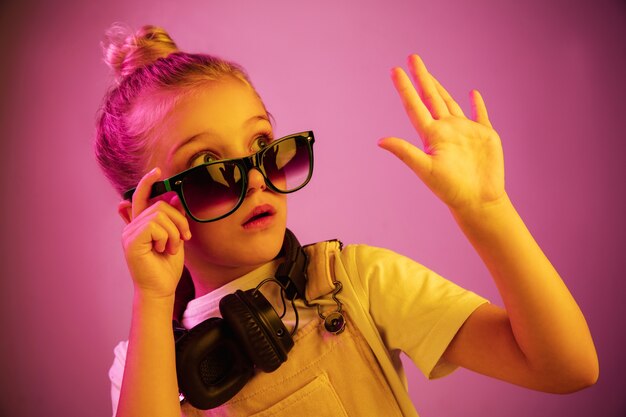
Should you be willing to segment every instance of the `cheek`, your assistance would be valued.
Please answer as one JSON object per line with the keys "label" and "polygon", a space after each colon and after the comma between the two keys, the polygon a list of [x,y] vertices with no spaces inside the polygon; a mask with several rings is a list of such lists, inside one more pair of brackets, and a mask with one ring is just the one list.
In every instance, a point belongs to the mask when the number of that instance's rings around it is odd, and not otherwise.
{"label": "cheek", "polygon": [[207,262],[211,264],[226,264],[230,263],[230,258],[240,250],[239,246],[236,241],[236,239],[232,239],[232,227],[225,227],[218,223],[201,223],[190,220],[190,228],[192,235],[192,239],[185,244],[185,256],[190,257],[198,261]]}
{"label": "cheek", "polygon": [[193,264],[205,263],[217,266],[238,267],[248,265],[259,265],[273,259],[278,253],[282,244],[284,232],[284,220],[278,220],[276,227],[266,233],[249,235],[231,231],[233,228],[206,227],[202,224],[195,223],[200,226],[191,227],[193,238],[185,244],[185,257]]}
{"label": "cheek", "polygon": [[216,222],[202,223],[189,219],[190,230],[193,236],[191,240],[185,244],[186,250],[186,256],[198,257],[210,263],[222,264],[258,262],[267,258],[271,259],[281,246],[287,218],[287,196],[283,194],[276,194],[272,193],[272,197],[266,200],[276,208],[276,216],[275,221],[270,230],[260,234],[247,234],[241,226],[242,218],[245,213],[240,214],[239,210],[230,216]]}
{"label": "cheek", "polygon": [[205,223],[197,222],[189,218],[189,224],[192,235],[192,239],[188,243],[189,245],[194,247],[203,248],[207,251],[213,250],[219,246],[220,241],[224,241],[228,233],[228,228],[223,226],[217,222]]}

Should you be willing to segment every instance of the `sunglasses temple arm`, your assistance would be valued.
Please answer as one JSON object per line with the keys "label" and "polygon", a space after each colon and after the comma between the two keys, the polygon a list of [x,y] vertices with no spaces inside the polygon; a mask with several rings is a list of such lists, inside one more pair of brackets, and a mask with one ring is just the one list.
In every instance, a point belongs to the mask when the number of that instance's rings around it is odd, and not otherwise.
{"label": "sunglasses temple arm", "polygon": [[150,198],[153,198],[166,193],[167,192],[172,191],[169,180],[165,180],[163,181],[159,181],[153,184],[151,191]]}
{"label": "sunglasses temple arm", "polygon": [[[168,179],[163,181],[158,181],[152,185],[151,192],[149,197],[150,199],[156,197],[172,190],[171,189]],[[133,196],[137,188],[134,188],[124,193],[123,198],[126,200],[132,200],[132,196]]]}

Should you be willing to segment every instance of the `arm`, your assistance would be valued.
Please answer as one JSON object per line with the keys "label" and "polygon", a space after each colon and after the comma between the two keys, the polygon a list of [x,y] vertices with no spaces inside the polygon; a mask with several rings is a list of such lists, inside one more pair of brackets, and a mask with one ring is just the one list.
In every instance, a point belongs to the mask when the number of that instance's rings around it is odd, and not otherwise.
{"label": "arm", "polygon": [[130,335],[117,413],[118,417],[136,416],[167,417],[180,417],[181,411],[178,396],[174,342],[172,326],[172,317],[176,286],[182,273],[184,254],[183,241],[190,239],[189,226],[185,217],[178,209],[162,201],[152,204],[148,201],[151,187],[160,175],[159,170],[153,170],[141,180],[133,197],[133,202],[121,201],[119,208],[120,213],[127,223],[123,235],[124,251],[134,285],[134,299]]}
{"label": "arm", "polygon": [[445,353],[444,358],[467,368],[537,390],[560,393],[573,392],[596,382],[598,375],[598,362],[593,342],[584,317],[575,301],[557,272],[543,253],[527,229],[507,197],[497,204],[475,211],[452,211],[455,219],[488,268],[503,299],[506,311],[490,305],[477,310],[463,326]]}
{"label": "arm", "polygon": [[172,318],[173,300],[167,299],[150,299],[139,294],[135,293],[128,349],[122,385],[117,413],[117,417],[128,416],[164,416],[179,417],[181,413],[178,398],[178,391],[176,374],[174,344],[172,326]]}
{"label": "arm", "polygon": [[402,69],[393,69],[392,78],[406,110],[424,145],[424,151],[399,138],[383,138],[378,145],[393,153],[409,166],[418,176],[449,208],[458,224],[488,268],[504,302],[506,310],[490,305],[481,306],[466,321],[444,354],[445,359],[472,370],[520,385],[548,392],[571,392],[594,383],[598,375],[598,363],[594,345],[583,315],[560,277],[534,240],[510,201],[504,189],[504,168],[500,138],[491,126],[483,100],[477,91],[471,91],[473,119],[466,118],[458,105],[433,76],[429,74],[420,58],[414,54],[409,60],[417,91]]}

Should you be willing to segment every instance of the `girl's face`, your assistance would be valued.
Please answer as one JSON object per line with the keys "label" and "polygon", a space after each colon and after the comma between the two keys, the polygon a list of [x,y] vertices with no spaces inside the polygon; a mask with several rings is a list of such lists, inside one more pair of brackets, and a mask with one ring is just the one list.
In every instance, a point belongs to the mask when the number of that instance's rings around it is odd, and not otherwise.
{"label": "girl's face", "polygon": [[[210,82],[197,93],[180,101],[157,128],[159,138],[150,155],[148,168],[161,167],[164,179],[196,165],[214,160],[243,157],[259,151],[273,139],[272,127],[263,104],[253,89],[239,79],[232,77],[225,77],[218,81]],[[281,248],[286,225],[286,196],[267,189],[259,170],[251,169],[248,175],[248,190],[242,205],[228,217],[209,223],[199,223],[189,218],[192,239],[185,244],[185,262],[198,286],[198,280],[204,281],[208,290],[218,287],[274,258]],[[261,211],[264,216],[249,221]]]}

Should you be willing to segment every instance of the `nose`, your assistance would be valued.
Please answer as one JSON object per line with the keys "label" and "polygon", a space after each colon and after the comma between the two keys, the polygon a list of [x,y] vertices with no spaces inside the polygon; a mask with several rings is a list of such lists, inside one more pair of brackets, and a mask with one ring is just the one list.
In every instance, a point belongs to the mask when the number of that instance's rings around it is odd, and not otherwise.
{"label": "nose", "polygon": [[248,188],[246,193],[249,194],[254,190],[265,190],[267,187],[263,176],[260,171],[256,168],[251,168],[248,173]]}

